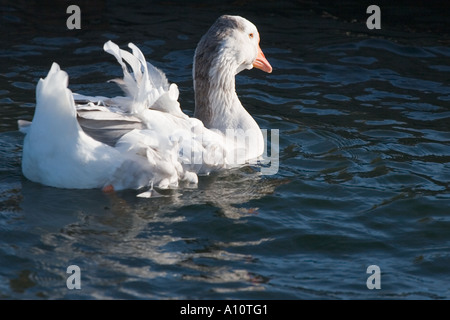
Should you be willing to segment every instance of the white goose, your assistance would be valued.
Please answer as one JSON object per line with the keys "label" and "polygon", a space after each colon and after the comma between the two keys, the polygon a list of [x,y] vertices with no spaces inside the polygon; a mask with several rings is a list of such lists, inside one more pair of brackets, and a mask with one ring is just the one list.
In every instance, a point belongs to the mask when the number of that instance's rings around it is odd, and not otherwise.
{"label": "white goose", "polygon": [[[235,75],[245,69],[257,68],[270,73],[272,68],[259,47],[259,33],[254,25],[242,17],[224,15],[218,19],[200,41],[195,52],[193,71],[195,98],[195,118],[191,118],[182,112],[178,100],[179,91],[175,84],[169,84],[163,72],[146,62],[142,52],[130,42],[132,53],[122,50],[109,40],[104,46],[104,50],[115,56],[123,68],[124,78],[112,80],[119,84],[126,94],[125,98],[90,97],[72,93],[68,88],[68,75],[54,62],[45,80],[40,78],[36,91],[36,109],[32,123],[19,120],[19,130],[26,134],[23,147],[22,172],[29,180],[50,186],[64,188],[100,188],[104,190],[137,189],[154,186],[162,188],[175,187],[183,180],[194,184],[198,182],[197,174],[206,174],[214,170],[245,164],[261,156],[264,150],[263,136],[257,123],[243,107],[235,91]],[[125,62],[129,64],[133,72],[129,72]]]}

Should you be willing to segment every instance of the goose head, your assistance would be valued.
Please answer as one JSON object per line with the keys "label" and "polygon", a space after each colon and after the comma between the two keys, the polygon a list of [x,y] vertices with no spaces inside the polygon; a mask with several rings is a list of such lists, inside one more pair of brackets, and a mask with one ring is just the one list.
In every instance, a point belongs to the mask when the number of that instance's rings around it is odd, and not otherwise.
{"label": "goose head", "polygon": [[241,128],[245,129],[249,122],[251,117],[245,110],[237,97],[235,90],[235,75],[246,69],[258,68],[268,73],[272,72],[272,67],[265,57],[259,45],[260,39],[259,33],[255,25],[244,18],[237,16],[223,15],[217,19],[197,45],[194,58],[193,73],[195,96],[195,117],[203,121],[207,128],[223,130],[233,128]]}

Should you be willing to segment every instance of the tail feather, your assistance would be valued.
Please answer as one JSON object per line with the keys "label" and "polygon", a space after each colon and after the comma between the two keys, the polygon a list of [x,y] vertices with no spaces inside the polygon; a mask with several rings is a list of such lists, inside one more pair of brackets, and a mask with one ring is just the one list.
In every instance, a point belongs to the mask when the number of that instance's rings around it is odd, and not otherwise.
{"label": "tail feather", "polygon": [[120,78],[120,84],[117,78],[111,81],[117,82],[122,89],[126,94],[130,96],[134,96],[136,87],[133,84],[135,81],[131,75],[128,71],[127,67],[123,61],[120,48],[116,44],[111,41],[105,43],[103,48],[105,52],[109,53],[115,57],[122,68],[124,76],[122,81]]}
{"label": "tail feather", "polygon": [[150,78],[155,86],[155,87],[160,88],[164,91],[168,91],[169,89],[169,85],[170,85],[164,72],[159,69],[151,64],[147,62],[147,67],[149,74]]}
{"label": "tail feather", "polygon": [[[152,86],[149,76],[146,61],[141,51],[135,46],[131,44],[130,45],[133,51],[133,54],[119,48],[116,44],[111,41],[107,41],[104,46],[104,50],[114,56],[122,67],[124,76],[123,79],[113,80],[115,82],[124,90],[126,94],[132,98],[134,103],[130,105],[130,110],[127,111],[135,115],[141,113],[145,108],[149,108],[162,94],[158,88]],[[133,72],[131,75],[129,72],[125,62],[130,66]]]}
{"label": "tail feather", "polygon": [[[169,84],[167,78],[163,72],[146,61],[144,56],[140,49],[132,43],[128,45],[132,53],[121,49],[111,41],[107,41],[104,46],[104,50],[114,56],[122,67],[124,75],[122,79],[113,79],[112,81],[119,85],[130,98],[132,99],[133,103],[129,104],[126,111],[134,115],[138,115],[148,108],[154,109],[172,114],[176,116],[185,118],[186,116],[181,110],[178,101],[178,89],[175,84]],[[131,67],[132,73],[129,72],[126,63]]]}

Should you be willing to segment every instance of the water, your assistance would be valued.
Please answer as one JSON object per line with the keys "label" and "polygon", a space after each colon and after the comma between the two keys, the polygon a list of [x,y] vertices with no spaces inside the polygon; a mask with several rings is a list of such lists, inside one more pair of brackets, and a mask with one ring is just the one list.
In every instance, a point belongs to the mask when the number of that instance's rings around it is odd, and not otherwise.
{"label": "water", "polygon": [[[66,4],[50,5],[16,1],[12,4],[2,2],[0,64],[0,299],[320,299],[450,299],[450,127],[450,39],[445,7],[382,6],[382,30],[368,30],[365,25],[367,3],[347,1],[336,5],[326,3],[266,2],[237,2],[231,7],[217,3],[187,2],[96,2],[96,6],[79,1],[82,12],[82,30],[66,30]],[[131,41],[142,49],[148,60],[165,71],[170,81],[179,84],[182,109],[191,116],[194,106],[191,75],[192,59],[196,43],[219,14],[239,14],[256,23],[262,37],[261,46],[275,71],[269,75],[256,70],[242,72],[237,79],[237,91],[243,103],[263,129],[280,129],[280,168],[276,175],[258,176],[253,168],[244,168],[200,178],[198,187],[165,191],[162,198],[137,199],[133,190],[105,196],[100,190],[61,190],[28,182],[21,174],[22,135],[17,131],[17,119],[32,120],[35,103],[35,86],[39,78],[45,76],[52,62],[57,61],[70,77],[69,87],[76,93],[113,96],[121,93],[117,87],[106,81],[122,73],[114,59],[100,49],[109,38],[124,47]],[[79,265],[81,272],[81,290],[69,290],[66,286],[68,265]],[[380,266],[381,289],[368,290],[366,283],[370,264]]]}

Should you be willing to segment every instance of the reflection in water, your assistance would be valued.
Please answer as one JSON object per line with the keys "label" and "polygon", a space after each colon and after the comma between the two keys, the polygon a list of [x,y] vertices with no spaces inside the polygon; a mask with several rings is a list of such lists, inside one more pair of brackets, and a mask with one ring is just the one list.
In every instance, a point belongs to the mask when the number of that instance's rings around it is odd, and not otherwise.
{"label": "reflection in water", "polygon": [[[34,259],[45,261],[50,253],[53,257],[52,266],[46,265],[56,282],[61,282],[60,276],[64,277],[64,268],[71,264],[80,266],[83,277],[83,294],[92,294],[98,298],[108,297],[108,293],[99,293],[95,288],[101,287],[104,281],[114,281],[119,291],[127,292],[127,287],[135,282],[147,283],[149,279],[164,278],[169,274],[187,281],[206,282],[212,285],[228,283],[238,285],[238,290],[263,290],[259,285],[266,277],[248,271],[242,266],[235,268],[234,263],[251,264],[254,259],[251,254],[238,253],[239,248],[253,247],[271,239],[262,237],[255,240],[233,241],[229,239],[209,239],[201,233],[193,232],[191,224],[198,226],[202,224],[208,229],[208,221],[216,220],[211,214],[219,218],[209,227],[223,228],[216,223],[224,223],[224,227],[245,222],[244,219],[258,214],[258,209],[244,205],[274,192],[276,186],[287,182],[261,178],[248,167],[243,173],[238,170],[233,174],[213,175],[200,180],[199,189],[164,190],[162,196],[151,199],[135,198],[136,192],[130,191],[106,195],[97,190],[67,190],[44,187],[25,180],[22,185],[20,207],[23,215],[21,222],[29,227],[30,231],[38,236],[33,251]],[[158,292],[153,289],[145,293],[151,297]],[[127,273],[127,280],[113,276]],[[131,295],[144,294],[136,289]],[[201,210],[198,214],[194,211],[196,206]],[[176,232],[184,229],[191,229],[186,232]],[[228,290],[221,286],[218,291]],[[17,255],[28,253],[18,251]],[[240,188],[235,188],[238,180]],[[108,269],[107,275],[101,272]],[[40,278],[39,274],[31,277]],[[63,296],[67,294],[61,289]]]}

